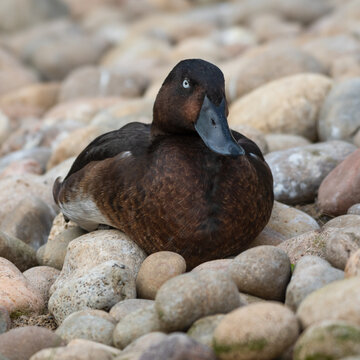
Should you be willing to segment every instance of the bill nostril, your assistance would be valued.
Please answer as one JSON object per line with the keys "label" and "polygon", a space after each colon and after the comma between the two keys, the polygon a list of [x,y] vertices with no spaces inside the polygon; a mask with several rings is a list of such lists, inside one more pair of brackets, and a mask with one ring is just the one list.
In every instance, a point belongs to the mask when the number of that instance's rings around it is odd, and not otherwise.
{"label": "bill nostril", "polygon": [[216,126],[216,121],[215,123],[214,119],[211,118],[211,122],[213,126]]}

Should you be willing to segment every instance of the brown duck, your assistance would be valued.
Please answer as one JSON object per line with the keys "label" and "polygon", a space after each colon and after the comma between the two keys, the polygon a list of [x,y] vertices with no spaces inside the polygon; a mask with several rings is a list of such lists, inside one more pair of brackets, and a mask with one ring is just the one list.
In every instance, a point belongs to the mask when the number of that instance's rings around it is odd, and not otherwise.
{"label": "brown duck", "polygon": [[269,220],[273,204],[273,181],[271,172],[256,144],[244,136],[229,129],[227,121],[228,110],[225,94],[223,73],[214,65],[198,58],[179,62],[166,78],[157,96],[153,110],[153,121],[151,125],[134,122],[114,131],[101,135],[89,144],[77,158],[63,182],[56,180],[53,191],[55,201],[60,207],[65,217],[76,222],[83,228],[89,231],[96,229],[99,224],[106,224],[121,230],[148,253],[164,250],[177,252],[185,258],[189,269],[205,261],[237,254],[259,234]]}

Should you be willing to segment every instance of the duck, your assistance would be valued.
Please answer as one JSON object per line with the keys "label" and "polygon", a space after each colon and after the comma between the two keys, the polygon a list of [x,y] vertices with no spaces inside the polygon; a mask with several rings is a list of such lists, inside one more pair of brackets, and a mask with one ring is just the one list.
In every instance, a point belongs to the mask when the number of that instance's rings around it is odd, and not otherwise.
{"label": "duck", "polygon": [[173,251],[183,256],[189,270],[206,261],[238,255],[257,237],[269,220],[274,202],[272,173],[256,143],[240,133],[230,129],[227,121],[228,111],[223,73],[216,65],[201,59],[187,59],[179,62],[166,77],[156,97],[153,108],[153,119],[151,124],[132,122],[116,130],[101,135],[91,142],[76,158],[64,180],[57,178],[53,186],[53,197],[66,219],[71,220],[87,231],[92,231],[103,225],[120,230],[128,236],[148,254],[160,251]]}

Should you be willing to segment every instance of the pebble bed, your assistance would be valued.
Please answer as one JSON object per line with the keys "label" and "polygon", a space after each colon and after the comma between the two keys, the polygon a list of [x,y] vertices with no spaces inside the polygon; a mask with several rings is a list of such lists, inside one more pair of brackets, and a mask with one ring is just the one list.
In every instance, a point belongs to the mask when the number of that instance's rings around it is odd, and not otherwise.
{"label": "pebble bed", "polygon": [[[154,359],[181,360],[272,360],[360,360],[360,0],[233,0],[1,0],[0,11],[0,360],[150,360]],[[52,199],[52,184],[57,177],[66,175],[75,157],[96,136],[134,121],[151,123],[153,102],[164,78],[177,62],[187,58],[200,58],[215,63],[225,74],[230,127],[253,139],[262,150],[274,176],[275,203],[270,221],[261,234],[240,254],[204,263],[189,272],[181,255],[163,251],[148,256],[129,237],[117,230],[102,229],[87,233],[74,223],[66,223]]]}

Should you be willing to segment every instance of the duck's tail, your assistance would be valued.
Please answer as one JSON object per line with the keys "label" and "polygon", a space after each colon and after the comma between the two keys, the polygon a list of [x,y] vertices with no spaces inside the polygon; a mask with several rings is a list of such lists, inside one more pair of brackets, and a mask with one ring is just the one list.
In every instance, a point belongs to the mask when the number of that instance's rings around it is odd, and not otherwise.
{"label": "duck's tail", "polygon": [[52,191],[54,200],[57,205],[59,206],[59,194],[61,190],[62,185],[61,178],[62,177],[59,177],[55,180]]}

